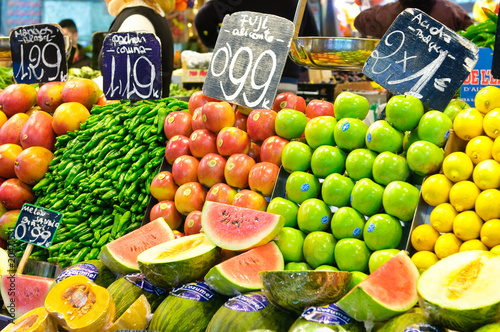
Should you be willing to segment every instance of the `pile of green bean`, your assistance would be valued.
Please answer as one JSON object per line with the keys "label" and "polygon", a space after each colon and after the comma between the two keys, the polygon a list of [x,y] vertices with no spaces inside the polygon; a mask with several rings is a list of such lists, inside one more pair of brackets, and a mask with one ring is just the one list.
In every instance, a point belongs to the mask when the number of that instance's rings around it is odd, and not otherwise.
{"label": "pile of green bean", "polygon": [[488,19],[483,22],[476,23],[469,26],[466,30],[462,30],[458,31],[460,35],[470,40],[479,47],[489,47],[493,49],[495,42],[495,38],[497,27],[498,15],[491,10],[487,8],[483,8],[484,11],[488,18]]}

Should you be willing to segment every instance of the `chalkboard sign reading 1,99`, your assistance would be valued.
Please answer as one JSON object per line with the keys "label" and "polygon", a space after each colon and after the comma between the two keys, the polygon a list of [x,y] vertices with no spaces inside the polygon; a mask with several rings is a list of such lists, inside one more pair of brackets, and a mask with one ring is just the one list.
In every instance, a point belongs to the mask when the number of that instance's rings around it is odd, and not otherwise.
{"label": "chalkboard sign reading 1,99", "polygon": [[10,34],[10,39],[14,78],[17,83],[24,83],[28,84],[43,83],[54,81],[66,81],[68,75],[67,62],[66,58],[64,36],[59,26],[54,24],[37,24],[17,27],[12,30]]}
{"label": "chalkboard sign reading 1,99", "polygon": [[402,12],[395,20],[369,57],[364,66],[363,73],[394,94],[408,94],[416,96],[426,105],[442,112],[469,74],[478,60],[478,47],[420,10],[409,8]]}
{"label": "chalkboard sign reading 1,99", "polygon": [[161,64],[161,49],[159,40],[153,33],[127,32],[120,32],[107,35],[104,40],[103,47],[103,66],[102,70],[103,80],[103,90],[107,99],[114,100],[133,100],[156,99],[161,98],[162,89]]}
{"label": "chalkboard sign reading 1,99", "polygon": [[12,234],[14,239],[29,243],[46,248],[49,247],[53,239],[60,224],[63,214],[40,207],[26,203],[22,207],[17,221]]}
{"label": "chalkboard sign reading 1,99", "polygon": [[208,96],[234,103],[251,108],[270,108],[274,99],[277,87],[286,61],[294,29],[292,21],[277,16],[253,12],[238,12],[224,18],[215,47],[207,75],[203,87],[203,93]]}

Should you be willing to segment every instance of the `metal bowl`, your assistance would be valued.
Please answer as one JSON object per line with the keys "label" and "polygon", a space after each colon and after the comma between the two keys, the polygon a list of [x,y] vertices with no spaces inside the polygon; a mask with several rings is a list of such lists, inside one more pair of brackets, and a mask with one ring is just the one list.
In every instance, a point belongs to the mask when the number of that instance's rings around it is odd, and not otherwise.
{"label": "metal bowl", "polygon": [[312,69],[326,69],[350,71],[361,71],[366,61],[380,40],[378,39],[358,38],[328,37],[302,37],[294,40],[293,39],[289,54],[290,58],[297,64]]}

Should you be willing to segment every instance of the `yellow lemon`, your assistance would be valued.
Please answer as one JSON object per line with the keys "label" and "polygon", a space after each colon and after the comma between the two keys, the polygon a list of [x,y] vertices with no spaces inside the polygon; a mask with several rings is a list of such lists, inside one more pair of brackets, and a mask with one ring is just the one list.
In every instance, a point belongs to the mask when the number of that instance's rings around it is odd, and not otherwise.
{"label": "yellow lemon", "polygon": [[483,222],[480,218],[475,211],[470,210],[459,213],[455,218],[453,224],[453,232],[460,240],[465,241],[479,238],[481,229]]}
{"label": "yellow lemon", "polygon": [[443,171],[446,177],[453,182],[457,182],[469,179],[472,173],[474,166],[472,161],[470,157],[466,153],[462,152],[454,152],[447,155],[443,161]]}
{"label": "yellow lemon", "polygon": [[475,165],[482,161],[488,159],[492,159],[492,154],[493,140],[487,136],[482,135],[474,138],[469,141],[466,146],[465,152],[470,158]]}
{"label": "yellow lemon", "polygon": [[438,258],[442,259],[451,255],[458,252],[462,243],[462,241],[453,233],[447,233],[440,235],[436,242],[434,247],[434,251]]}
{"label": "yellow lemon", "polygon": [[460,252],[462,251],[479,250],[488,251],[488,249],[481,241],[477,239],[472,239],[474,240],[469,240],[462,243],[459,250]]}
{"label": "yellow lemon", "polygon": [[422,185],[421,191],[422,197],[427,204],[432,206],[436,206],[442,203],[448,202],[448,198],[449,192],[453,184],[445,175],[441,174],[434,174],[425,179]]}
{"label": "yellow lemon", "polygon": [[411,258],[411,259],[421,274],[431,266],[438,262],[438,258],[434,252],[430,251],[417,251]]}
{"label": "yellow lemon", "polygon": [[495,108],[495,109],[485,115],[483,121],[483,129],[487,136],[494,139],[499,136],[500,136],[500,108]]}
{"label": "yellow lemon", "polygon": [[496,108],[500,106],[500,88],[493,86],[486,86],[478,91],[475,97],[475,108],[484,115]]}
{"label": "yellow lemon", "polygon": [[494,141],[493,145],[492,146],[492,156],[495,161],[500,162],[500,137],[497,137]]}
{"label": "yellow lemon", "polygon": [[492,159],[488,159],[483,161],[479,163],[474,167],[473,174],[473,181],[479,188],[483,190],[495,188],[500,188],[500,163]]}
{"label": "yellow lemon", "polygon": [[476,199],[480,193],[480,189],[478,187],[474,182],[470,181],[461,181],[454,184],[451,188],[449,192],[449,201],[454,208],[455,208],[457,212],[460,212],[474,208]]}
{"label": "yellow lemon", "polygon": [[500,255],[500,245],[498,245],[490,249],[490,252],[494,253],[498,255]]}
{"label": "yellow lemon", "polygon": [[475,137],[483,134],[483,116],[476,108],[470,108],[457,114],[453,122],[453,128],[456,135],[460,138],[467,141]]}
{"label": "yellow lemon", "polygon": [[478,215],[485,221],[492,219],[500,219],[500,191],[496,189],[488,189],[481,192],[476,199],[475,206],[475,210]]}
{"label": "yellow lemon", "polygon": [[410,239],[412,245],[415,250],[420,251],[432,251],[434,247],[436,241],[439,236],[439,232],[436,231],[431,225],[427,224],[421,224],[414,229],[411,233]]}
{"label": "yellow lemon", "polygon": [[487,246],[491,248],[495,247],[500,245],[500,219],[492,219],[485,222],[482,227],[480,233],[480,238],[483,243]]}
{"label": "yellow lemon", "polygon": [[453,221],[458,213],[453,206],[449,203],[442,203],[437,206],[431,211],[430,216],[430,223],[438,232],[443,233],[451,232],[453,229]]}

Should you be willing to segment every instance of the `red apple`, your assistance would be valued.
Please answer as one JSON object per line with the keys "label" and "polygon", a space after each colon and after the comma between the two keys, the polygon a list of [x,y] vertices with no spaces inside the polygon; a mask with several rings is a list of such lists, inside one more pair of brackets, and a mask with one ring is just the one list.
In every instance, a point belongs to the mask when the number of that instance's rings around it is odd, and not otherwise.
{"label": "red apple", "polygon": [[273,110],[261,109],[257,109],[252,111],[248,117],[247,124],[247,132],[249,136],[253,141],[260,142],[264,141],[268,137],[276,135],[275,128],[275,121],[277,113]]}
{"label": "red apple", "polygon": [[247,131],[247,120],[248,116],[242,113],[238,110],[237,110],[235,114],[235,120],[234,127],[236,127],[244,131]]}
{"label": "red apple", "polygon": [[296,95],[290,92],[285,92],[279,94],[275,99],[272,108],[275,112],[279,112],[283,108],[292,109],[305,113],[306,108],[306,104],[304,98]]}
{"label": "red apple", "polygon": [[157,174],[153,179],[151,183],[150,188],[151,195],[159,201],[165,200],[169,201],[173,200],[176,191],[178,187],[175,183],[171,172],[166,171],[162,171]]}
{"label": "red apple", "polygon": [[54,112],[57,107],[62,103],[62,89],[66,83],[58,81],[52,81],[42,84],[37,91],[36,104],[43,110],[50,113]]}
{"label": "red apple", "polygon": [[267,207],[267,202],[263,195],[248,189],[245,189],[238,192],[235,197],[233,201],[233,205],[262,211],[266,211]]}
{"label": "red apple", "polygon": [[184,234],[187,235],[197,234],[200,233],[202,227],[201,222],[201,211],[197,210],[192,210],[187,216],[184,222]]}
{"label": "red apple", "polygon": [[192,132],[192,115],[185,111],[176,111],[167,115],[165,119],[164,126],[164,132],[167,138],[170,139],[176,135],[181,135],[189,137]]}
{"label": "red apple", "polygon": [[178,229],[181,224],[183,220],[182,216],[176,209],[174,201],[168,200],[161,200],[151,208],[150,215],[150,222],[158,218],[162,217],[166,222],[172,230]]}
{"label": "red apple", "polygon": [[224,157],[214,153],[209,153],[203,157],[200,161],[198,166],[197,173],[198,179],[200,183],[209,188],[215,184],[224,181],[224,168],[226,163],[226,159]]}
{"label": "red apple", "polygon": [[257,144],[255,142],[251,142],[250,148],[248,154],[255,162],[259,162],[261,161],[260,158],[261,147]]}
{"label": "red apple", "polygon": [[234,198],[238,191],[225,183],[217,183],[210,188],[207,194],[206,199],[207,201],[220,202],[218,203],[232,204]]}
{"label": "red apple", "polygon": [[202,106],[202,114],[203,120],[210,131],[217,133],[222,129],[226,127],[232,127],[235,122],[235,112],[229,103],[222,101],[224,102],[209,102]]}
{"label": "red apple", "polygon": [[192,116],[192,130],[195,131],[201,129],[207,129],[207,127],[204,121],[203,120],[202,112],[202,108],[201,106],[197,108],[196,108]]}
{"label": "red apple", "polygon": [[285,139],[278,136],[272,136],[263,141],[261,147],[260,154],[260,158],[262,162],[271,162],[277,165],[277,166],[281,166],[281,158],[282,152],[285,146],[289,141]]}
{"label": "red apple", "polygon": [[206,190],[200,183],[196,182],[190,182],[184,184],[180,186],[175,195],[175,204],[176,208],[181,214],[186,215],[195,210],[202,210],[204,202],[205,202]]}
{"label": "red apple", "polygon": [[278,176],[279,170],[279,166],[273,163],[269,162],[261,162],[254,165],[251,169],[248,178],[248,182],[250,189],[259,193],[266,197],[270,197],[272,193]]}
{"label": "red apple", "polygon": [[171,172],[175,183],[180,186],[181,185],[188,182],[197,182],[198,180],[197,174],[197,170],[199,162],[195,157],[187,155],[177,157],[172,165],[172,170]]}
{"label": "red apple", "polygon": [[307,105],[305,114],[309,118],[314,118],[320,116],[335,116],[334,109],[334,107],[332,103],[327,101],[314,99],[316,100],[311,100]]}
{"label": "red apple", "polygon": [[219,100],[211,97],[205,96],[201,90],[194,92],[190,97],[188,103],[188,109],[191,114],[194,114],[194,110],[197,108],[202,106],[208,102],[210,102],[221,101]]}
{"label": "red apple", "polygon": [[168,163],[171,164],[181,155],[191,155],[189,147],[189,138],[185,136],[181,135],[176,135],[169,140],[166,146],[165,152],[165,156]]}
{"label": "red apple", "polygon": [[255,161],[249,156],[245,154],[232,154],[228,159],[226,163],[224,171],[224,175],[226,182],[229,186],[234,187],[239,189],[243,189],[248,187],[248,176],[251,168],[255,165]]}
{"label": "red apple", "polygon": [[247,154],[249,150],[251,141],[247,133],[235,127],[225,127],[218,133],[217,138],[217,149],[219,153],[224,156],[229,156],[235,154]]}
{"label": "red apple", "polygon": [[20,209],[24,203],[34,203],[36,199],[31,187],[20,180],[16,178],[12,178],[7,180],[0,185],[0,202],[3,206],[9,210],[15,210]]}
{"label": "red apple", "polygon": [[197,158],[201,158],[209,153],[217,153],[217,147],[216,142],[217,136],[212,132],[207,129],[198,129],[191,134],[189,138],[189,147],[192,155]]}

